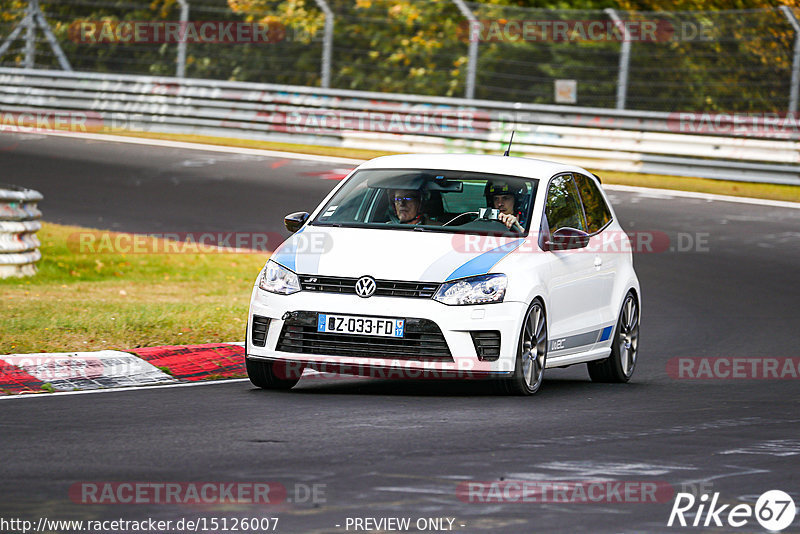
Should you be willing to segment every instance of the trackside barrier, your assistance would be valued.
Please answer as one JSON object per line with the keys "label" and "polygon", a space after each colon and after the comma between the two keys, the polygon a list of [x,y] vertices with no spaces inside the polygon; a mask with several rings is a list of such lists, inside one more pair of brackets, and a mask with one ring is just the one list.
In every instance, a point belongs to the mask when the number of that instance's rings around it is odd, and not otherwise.
{"label": "trackside barrier", "polygon": [[800,124],[769,116],[751,124],[735,115],[650,112],[514,103],[341,90],[310,87],[194,79],[0,68],[0,130],[29,132],[51,128],[91,132],[138,131],[232,137],[281,142],[405,152],[447,152],[502,153],[511,131],[516,130],[512,153],[582,165],[594,169],[800,185]]}
{"label": "trackside barrier", "polygon": [[0,278],[30,276],[36,273],[35,263],[41,259],[41,254],[38,248],[41,244],[35,234],[41,227],[41,223],[37,220],[42,216],[36,205],[43,197],[38,191],[4,184],[0,184]]}

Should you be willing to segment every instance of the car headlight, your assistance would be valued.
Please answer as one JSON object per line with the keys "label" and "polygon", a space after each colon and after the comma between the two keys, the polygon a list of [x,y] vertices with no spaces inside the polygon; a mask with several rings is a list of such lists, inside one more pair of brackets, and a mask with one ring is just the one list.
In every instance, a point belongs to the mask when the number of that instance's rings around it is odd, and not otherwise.
{"label": "car headlight", "polygon": [[273,261],[269,260],[262,272],[259,282],[259,288],[269,292],[286,295],[298,292],[302,289],[297,275],[293,272]]}
{"label": "car headlight", "polygon": [[502,302],[504,297],[507,285],[507,278],[505,274],[489,274],[452,281],[442,284],[434,296],[434,300],[449,305],[461,305],[480,304]]}

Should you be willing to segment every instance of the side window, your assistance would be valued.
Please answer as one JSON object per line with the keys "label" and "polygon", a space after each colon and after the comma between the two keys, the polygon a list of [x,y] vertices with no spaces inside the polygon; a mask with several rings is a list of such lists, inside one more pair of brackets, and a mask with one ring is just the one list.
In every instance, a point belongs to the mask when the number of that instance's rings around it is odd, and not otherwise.
{"label": "side window", "polygon": [[571,227],[579,230],[586,231],[586,226],[578,192],[572,175],[563,175],[557,177],[551,182],[546,201],[546,217],[551,233],[563,227]]}
{"label": "side window", "polygon": [[595,233],[605,226],[611,219],[611,212],[594,180],[576,173],[575,177],[582,201],[587,221],[588,233]]}

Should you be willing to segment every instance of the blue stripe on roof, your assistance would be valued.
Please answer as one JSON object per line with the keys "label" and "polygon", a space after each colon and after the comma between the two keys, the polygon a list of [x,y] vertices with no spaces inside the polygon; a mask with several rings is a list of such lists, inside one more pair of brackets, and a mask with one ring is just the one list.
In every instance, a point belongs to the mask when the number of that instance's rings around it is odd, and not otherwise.
{"label": "blue stripe on roof", "polygon": [[490,270],[502,259],[517,248],[525,241],[521,238],[517,240],[510,242],[491,250],[471,259],[459,267],[448,276],[445,281],[448,281],[461,278],[486,274]]}

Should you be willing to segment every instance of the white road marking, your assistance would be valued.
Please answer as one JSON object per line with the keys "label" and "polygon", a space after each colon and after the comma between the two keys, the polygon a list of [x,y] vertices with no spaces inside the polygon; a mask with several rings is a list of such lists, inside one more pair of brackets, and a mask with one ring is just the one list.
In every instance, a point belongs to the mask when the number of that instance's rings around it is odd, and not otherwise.
{"label": "white road marking", "polygon": [[741,476],[747,476],[757,474],[761,474],[770,473],[771,470],[731,465],[726,464],[724,467],[733,469],[737,469],[739,471],[709,476],[708,477],[682,481],[682,482],[674,484],[674,487],[678,487],[685,488],[692,485],[698,485],[711,482],[725,478]]}
{"label": "white road marking", "polygon": [[112,142],[185,149],[238,154],[246,154],[280,158],[332,163],[357,165],[363,163],[364,160],[340,157],[326,156],[248,148],[175,141],[103,134],[49,131],[47,132],[36,132],[45,135]]}
{"label": "white road marking", "polygon": [[722,451],[719,453],[724,455],[735,454],[746,454],[765,455],[781,457],[800,455],[800,441],[792,440],[772,440],[759,443],[749,446],[741,448]]}
{"label": "white road marking", "polygon": [[796,209],[800,209],[800,202],[793,202],[762,199],[747,197],[742,197],[676,190],[640,187],[610,184],[603,184],[603,188],[610,191],[616,191],[636,193],[652,198],[663,199],[667,199],[675,197],[684,198],[688,198],[711,201],[716,201],[735,202],[756,205]]}
{"label": "white road marking", "polygon": [[[605,475],[612,478],[618,476],[660,476],[677,470],[695,470],[695,467],[679,465],[636,463],[601,462],[589,461],[553,461],[534,465],[538,469],[566,472],[573,476],[577,475],[587,478],[595,478]],[[538,472],[533,474],[525,473],[514,473],[507,475],[508,479],[522,479],[527,476],[544,477],[548,476]]]}
{"label": "white road marking", "polygon": [[379,486],[372,488],[377,491],[381,491],[403,493],[428,494],[435,495],[452,495],[453,492],[452,488],[439,489],[433,488],[424,488],[385,486]]}
{"label": "white road marking", "polygon": [[225,384],[243,382],[249,382],[248,378],[241,378],[239,379],[227,379],[171,384],[145,386],[123,387],[118,388],[100,389],[77,391],[72,391],[60,392],[52,394],[44,393],[30,393],[0,396],[0,401],[12,399],[35,398],[49,398],[60,397],[68,395],[76,395],[121,392],[151,390],[158,389],[203,386]]}
{"label": "white road marking", "polygon": [[537,448],[543,445],[556,445],[564,443],[592,443],[606,441],[634,440],[662,435],[677,435],[748,426],[773,425],[777,424],[785,426],[800,423],[800,419],[770,419],[762,417],[746,417],[744,418],[711,421],[689,425],[680,425],[643,430],[597,432],[589,434],[561,436],[554,438],[542,437],[532,443],[520,442],[514,443],[514,447]]}
{"label": "white road marking", "polygon": [[[39,132],[43,135],[49,135],[74,138],[154,146],[239,154],[247,154],[289,159],[358,165],[366,161],[360,159],[306,154],[247,148],[142,138],[103,134],[51,131],[53,132]],[[677,197],[716,201],[735,202],[756,205],[800,209],[800,202],[792,202],[694,192],[666,189],[607,184],[603,184],[604,188],[610,191],[617,191],[637,193],[648,195],[658,195],[658,197],[667,199]]]}

